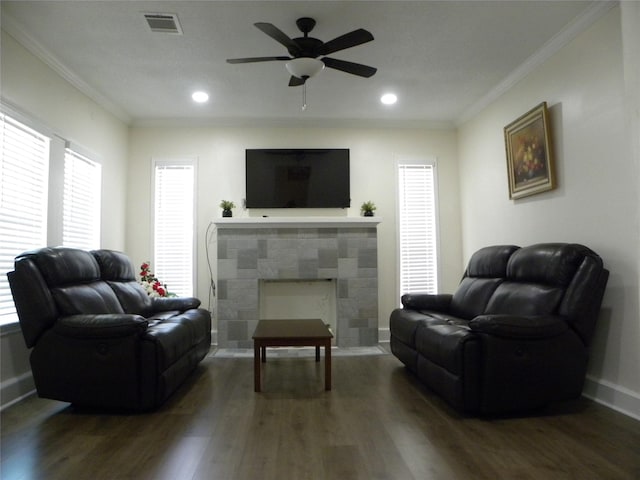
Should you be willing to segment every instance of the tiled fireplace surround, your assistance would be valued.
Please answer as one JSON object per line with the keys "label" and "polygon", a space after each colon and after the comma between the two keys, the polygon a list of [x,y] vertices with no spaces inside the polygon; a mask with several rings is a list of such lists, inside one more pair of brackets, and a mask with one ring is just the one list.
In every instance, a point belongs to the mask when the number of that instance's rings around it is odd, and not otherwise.
{"label": "tiled fireplace surround", "polygon": [[354,218],[346,217],[308,219],[304,218],[270,218],[225,218],[216,220],[217,260],[217,297],[218,343],[221,348],[253,348],[252,335],[259,319],[259,286],[261,280],[321,280],[334,279],[336,283],[336,300],[337,346],[342,347],[371,346],[378,343],[377,225],[380,219],[367,217]]}

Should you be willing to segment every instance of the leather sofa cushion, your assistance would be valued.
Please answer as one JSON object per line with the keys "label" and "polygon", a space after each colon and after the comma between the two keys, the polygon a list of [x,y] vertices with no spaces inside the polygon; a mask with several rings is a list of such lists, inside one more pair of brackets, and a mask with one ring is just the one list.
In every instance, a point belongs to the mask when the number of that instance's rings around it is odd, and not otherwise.
{"label": "leather sofa cushion", "polygon": [[465,342],[477,342],[477,335],[464,326],[444,323],[421,328],[416,331],[415,346],[418,353],[425,358],[444,369],[454,376],[458,376],[462,373],[464,361],[465,350],[463,346]]}
{"label": "leather sofa cushion", "polygon": [[469,320],[483,313],[492,294],[505,277],[510,257],[519,247],[511,245],[501,245],[482,248],[474,253],[470,259],[463,279],[453,296],[450,308],[453,315]]}
{"label": "leather sofa cushion", "polygon": [[414,348],[416,330],[420,325],[425,323],[426,319],[425,315],[417,311],[405,309],[395,309],[390,316],[390,328],[395,338],[401,342]]}
{"label": "leather sofa cushion", "polygon": [[490,299],[484,313],[491,314],[534,315],[546,315],[556,311],[564,293],[563,289],[544,285],[529,283],[522,283],[509,281],[503,283],[497,287]]}
{"label": "leather sofa cushion", "polygon": [[506,276],[507,267],[509,260],[512,255],[519,247],[512,245],[501,245],[497,246],[491,246],[482,248],[474,253],[470,259],[467,268],[466,275],[471,277],[494,278],[502,278]]}
{"label": "leather sofa cushion", "polygon": [[96,250],[91,252],[96,259],[100,267],[101,275],[101,279],[109,281],[136,281],[135,271],[130,260],[124,253],[111,250]]}
{"label": "leather sofa cushion", "polygon": [[152,308],[151,299],[144,290],[144,289],[136,280],[136,275],[132,264],[130,260],[124,253],[116,251],[102,249],[104,250],[96,250],[91,252],[99,265],[101,273],[101,278],[108,283],[115,293],[122,307],[126,313],[138,314],[144,316],[150,315]]}
{"label": "leather sofa cushion", "polygon": [[202,310],[191,310],[155,323],[151,321],[148,329],[143,335],[142,340],[155,343],[155,359],[158,372],[163,372],[176,362],[194,347],[206,338],[209,330],[208,315]]}
{"label": "leather sofa cushion", "polygon": [[546,339],[560,335],[566,332],[569,328],[568,324],[562,317],[549,315],[538,315],[529,317],[523,316],[505,314],[503,315],[484,315],[477,317],[469,322],[470,329],[477,332],[499,337],[524,340],[541,339]]}
{"label": "leather sofa cushion", "polygon": [[62,316],[70,315],[83,314],[120,313],[125,313],[120,304],[115,294],[106,282],[100,281],[91,282],[91,283],[55,288],[51,290],[54,300]]}
{"label": "leather sofa cushion", "polygon": [[91,253],[81,250],[69,248],[47,248],[39,251],[38,254],[32,257],[47,284],[51,288],[73,284],[94,282],[100,279],[100,271],[98,263]]}
{"label": "leather sofa cushion", "polygon": [[461,282],[451,301],[450,310],[453,315],[469,320],[485,312],[488,301],[503,280],[502,278],[479,278],[465,277]]}
{"label": "leather sofa cushion", "polygon": [[148,322],[143,317],[126,314],[103,314],[91,315],[84,314],[63,317],[53,326],[52,331],[61,336],[69,338],[96,339],[109,339],[129,337],[138,335],[144,332],[148,326]]}
{"label": "leather sofa cushion", "polygon": [[523,282],[543,284],[561,287],[567,287],[574,277],[585,256],[590,252],[586,247],[570,244],[547,244],[524,247],[513,253],[507,267],[507,277],[513,280]]}
{"label": "leather sofa cushion", "polygon": [[146,316],[150,315],[152,308],[152,303],[151,299],[140,284],[135,281],[107,281],[108,284],[114,292],[123,309],[127,313],[136,314]]}
{"label": "leather sofa cushion", "polygon": [[210,330],[209,324],[207,319],[208,317],[203,309],[192,309],[179,314],[172,316],[165,320],[165,323],[177,323],[185,326],[189,329],[191,337],[191,346],[194,346],[200,343],[208,337]]}

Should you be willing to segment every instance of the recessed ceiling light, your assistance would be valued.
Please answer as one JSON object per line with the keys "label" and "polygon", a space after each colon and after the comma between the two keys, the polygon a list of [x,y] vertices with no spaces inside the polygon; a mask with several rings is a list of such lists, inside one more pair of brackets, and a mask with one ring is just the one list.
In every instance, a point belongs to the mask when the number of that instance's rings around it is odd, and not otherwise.
{"label": "recessed ceiling light", "polygon": [[396,103],[397,101],[397,97],[395,94],[391,93],[385,93],[380,99],[381,103],[385,104],[386,105],[392,105]]}
{"label": "recessed ceiling light", "polygon": [[201,91],[197,91],[192,94],[192,98],[194,102],[200,103],[204,103],[208,101],[209,97],[209,95],[205,92]]}

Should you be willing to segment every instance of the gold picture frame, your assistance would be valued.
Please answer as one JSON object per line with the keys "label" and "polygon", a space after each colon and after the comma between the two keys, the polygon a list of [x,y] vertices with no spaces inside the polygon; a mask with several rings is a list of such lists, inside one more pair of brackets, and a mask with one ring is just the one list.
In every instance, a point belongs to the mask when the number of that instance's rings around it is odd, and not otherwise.
{"label": "gold picture frame", "polygon": [[545,101],[538,105],[511,123],[504,127],[509,186],[509,199],[517,199],[556,188],[555,170],[549,125],[547,106]]}

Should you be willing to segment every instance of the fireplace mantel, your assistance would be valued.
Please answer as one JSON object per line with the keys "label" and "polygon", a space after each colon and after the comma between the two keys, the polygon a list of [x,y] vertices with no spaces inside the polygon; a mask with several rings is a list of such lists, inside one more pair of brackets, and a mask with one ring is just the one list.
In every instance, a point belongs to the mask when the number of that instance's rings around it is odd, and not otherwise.
{"label": "fireplace mantel", "polygon": [[218,229],[231,228],[320,228],[366,228],[376,226],[383,220],[379,217],[243,217],[237,218],[235,217],[217,218],[214,223]]}
{"label": "fireplace mantel", "polygon": [[341,347],[372,346],[378,343],[377,225],[381,222],[380,217],[232,217],[215,219],[217,262],[217,299],[218,343],[223,348],[252,348],[251,336],[259,320],[260,282],[265,281],[315,281],[335,280],[336,301],[337,345]]}

